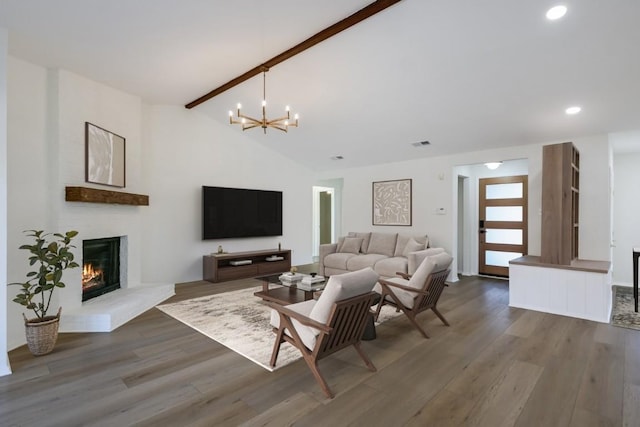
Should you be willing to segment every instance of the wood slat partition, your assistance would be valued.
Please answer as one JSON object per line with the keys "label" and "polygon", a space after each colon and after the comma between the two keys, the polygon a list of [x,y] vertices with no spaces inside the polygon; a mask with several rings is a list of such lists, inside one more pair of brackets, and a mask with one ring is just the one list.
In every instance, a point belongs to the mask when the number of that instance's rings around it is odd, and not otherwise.
{"label": "wood slat partition", "polygon": [[71,202],[103,203],[110,204],[117,204],[139,206],[149,206],[149,196],[130,193],[106,190],[84,187],[78,187],[72,186],[65,188],[65,200]]}

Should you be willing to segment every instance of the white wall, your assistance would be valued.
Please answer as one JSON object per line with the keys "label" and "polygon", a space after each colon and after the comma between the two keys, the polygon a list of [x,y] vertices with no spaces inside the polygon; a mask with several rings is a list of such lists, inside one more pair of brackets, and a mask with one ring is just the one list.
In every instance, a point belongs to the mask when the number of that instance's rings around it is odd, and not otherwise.
{"label": "white wall", "polygon": [[[29,270],[25,252],[16,249],[26,242],[22,230],[39,229],[51,230],[57,208],[50,193],[54,188],[51,172],[48,166],[52,148],[48,143],[50,136],[48,118],[48,77],[46,69],[9,57],[8,66],[8,137],[8,213],[7,253],[9,265],[8,274],[9,282],[22,281]],[[24,329],[21,324],[22,320],[23,307],[10,301],[8,307],[8,336],[9,350],[25,342]],[[18,289],[14,287],[9,287],[9,300],[13,299]]]}
{"label": "white wall", "polygon": [[[285,249],[292,249],[292,264],[307,264],[311,262],[312,200],[313,172],[268,149],[268,141],[256,143],[237,128],[224,123],[213,121],[197,111],[178,106],[146,106],[145,120],[144,166],[145,185],[150,196],[150,206],[145,212],[143,225],[146,250],[143,254],[143,281],[148,282],[161,281],[180,282],[202,280],[202,256],[216,251],[221,244],[226,252],[276,248],[279,242]],[[239,239],[201,240],[201,189],[203,185],[283,191],[283,236]]]}
{"label": "white wall", "polygon": [[[370,230],[395,232],[428,233],[433,246],[441,246],[451,253],[457,254],[457,166],[477,164],[491,161],[515,159],[527,159],[529,190],[529,254],[540,255],[541,217],[542,145],[565,141],[552,141],[543,143],[466,153],[456,155],[430,158],[359,168],[324,172],[320,175],[322,179],[344,178],[344,187],[342,203],[342,234],[351,231],[365,231]],[[609,200],[609,162],[608,139],[606,135],[572,139],[581,154],[580,245],[580,257],[584,259],[609,260],[609,225],[610,221]],[[371,222],[371,186],[373,181],[413,178],[413,227],[372,227]],[[435,215],[435,209],[442,206],[447,209],[447,215]],[[452,271],[457,271],[455,264]]]}
{"label": "white wall", "polygon": [[638,213],[640,212],[640,193],[638,189],[640,182],[640,153],[620,153],[614,155],[614,166],[615,170],[613,203],[614,215],[613,221],[615,245],[613,249],[613,258],[614,262],[613,281],[618,284],[631,286],[633,282],[632,255],[632,248],[640,246],[640,222]]}
{"label": "white wall", "polygon": [[[28,269],[24,252],[17,249],[25,240],[22,229],[40,229],[62,231],[76,229],[80,232],[79,239],[128,235],[128,282],[183,282],[202,279],[202,255],[213,252],[220,243],[228,251],[276,248],[279,244],[293,250],[293,264],[311,263],[311,203],[314,174],[258,143],[253,142],[236,128],[212,120],[194,110],[187,110],[183,107],[144,106],[139,98],[63,70],[50,70],[9,56],[8,63],[9,92],[7,96],[8,112],[8,234],[6,239],[9,267],[7,273],[8,281],[21,281]],[[210,185],[277,190],[283,191],[283,237],[201,241],[201,185]],[[126,138],[127,186],[119,191],[150,195],[150,206],[142,207],[64,202],[64,187],[70,185],[106,188],[84,182],[84,121],[91,122]],[[7,340],[9,350],[24,343],[24,332],[21,326],[21,306],[10,302],[8,309]],[[60,292],[60,304],[68,308],[81,303],[80,271],[76,268],[65,273],[66,288]],[[81,260],[81,249],[77,248],[76,257]]]}
{"label": "white wall", "polygon": [[[0,27],[0,307],[7,307],[7,288],[5,284],[7,280],[7,233],[8,229],[7,224],[7,190],[8,186],[7,177],[7,102],[7,69],[8,47],[8,34],[6,29]],[[2,314],[0,314],[0,376],[10,374],[11,370],[7,356],[8,344],[7,330],[8,314],[6,310],[2,310]]]}

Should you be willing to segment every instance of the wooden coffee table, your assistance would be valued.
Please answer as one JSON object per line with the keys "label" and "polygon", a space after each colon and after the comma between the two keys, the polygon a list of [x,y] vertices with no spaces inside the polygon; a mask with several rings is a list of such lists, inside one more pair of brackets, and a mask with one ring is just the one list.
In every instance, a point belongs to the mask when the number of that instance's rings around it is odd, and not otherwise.
{"label": "wooden coffee table", "polygon": [[259,277],[255,278],[262,281],[262,290],[254,293],[254,295],[268,301],[283,305],[286,305],[313,299],[314,293],[323,289],[327,281],[315,283],[311,285],[304,285],[300,282],[289,282],[279,280],[280,274]]}

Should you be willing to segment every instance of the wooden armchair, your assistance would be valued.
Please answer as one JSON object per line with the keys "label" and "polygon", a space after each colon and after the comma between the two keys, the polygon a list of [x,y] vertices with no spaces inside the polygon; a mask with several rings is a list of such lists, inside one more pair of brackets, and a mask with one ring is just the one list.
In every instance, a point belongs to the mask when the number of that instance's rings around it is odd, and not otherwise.
{"label": "wooden armchair", "polygon": [[370,371],[376,371],[375,367],[363,351],[360,342],[368,317],[372,315],[370,308],[377,295],[372,289],[379,277],[371,268],[331,277],[319,299],[284,306],[268,303],[273,309],[271,319],[276,337],[270,364],[275,367],[281,343],[287,342],[299,349],[304,359],[327,398],[332,398],[333,394],[318,368],[317,364],[319,360],[348,346],[353,346]]}
{"label": "wooden armchair", "polygon": [[411,277],[400,273],[400,277],[388,279],[380,279],[374,290],[380,294],[380,299],[375,317],[377,319],[383,305],[391,305],[402,311],[426,339],[430,337],[415,319],[418,313],[431,309],[445,325],[449,326],[448,322],[436,307],[438,301],[446,285],[445,281],[451,271],[448,269],[453,259],[447,252],[426,257]]}

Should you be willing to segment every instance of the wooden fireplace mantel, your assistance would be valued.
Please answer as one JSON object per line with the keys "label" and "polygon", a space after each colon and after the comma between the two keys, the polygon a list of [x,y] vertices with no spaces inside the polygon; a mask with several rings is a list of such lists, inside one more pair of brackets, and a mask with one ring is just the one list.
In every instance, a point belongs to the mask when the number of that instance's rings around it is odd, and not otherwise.
{"label": "wooden fireplace mantel", "polygon": [[71,202],[81,202],[96,203],[117,204],[139,206],[149,206],[149,196],[123,192],[114,191],[83,187],[65,187],[65,200]]}

